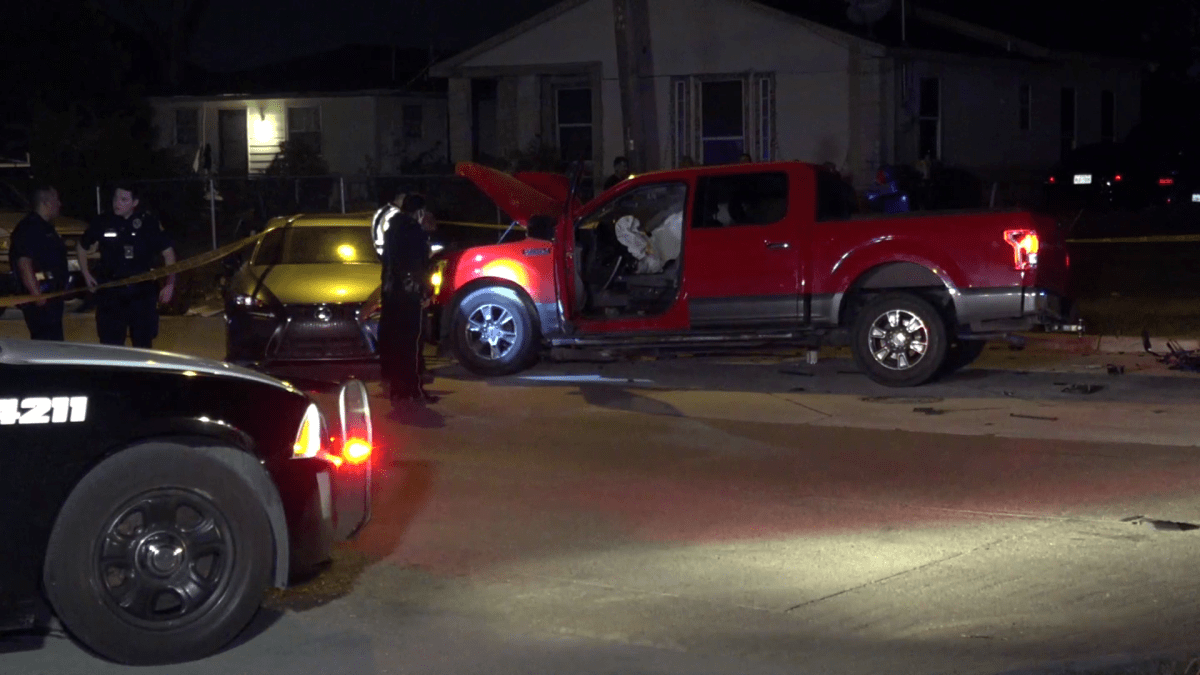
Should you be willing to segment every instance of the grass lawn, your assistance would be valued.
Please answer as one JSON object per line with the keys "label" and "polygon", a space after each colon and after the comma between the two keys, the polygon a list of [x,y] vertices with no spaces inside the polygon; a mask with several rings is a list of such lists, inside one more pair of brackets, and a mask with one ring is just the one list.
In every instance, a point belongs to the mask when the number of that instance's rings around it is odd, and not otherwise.
{"label": "grass lawn", "polygon": [[1080,313],[1091,334],[1138,336],[1146,329],[1152,336],[1200,338],[1200,242],[1167,244],[1076,243],[1069,246],[1071,261],[1071,294],[1079,303]]}

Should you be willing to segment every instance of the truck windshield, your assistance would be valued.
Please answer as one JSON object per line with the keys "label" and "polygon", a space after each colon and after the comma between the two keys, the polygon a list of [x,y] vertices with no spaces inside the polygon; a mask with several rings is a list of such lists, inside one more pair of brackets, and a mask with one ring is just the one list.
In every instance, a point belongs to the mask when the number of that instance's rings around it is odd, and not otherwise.
{"label": "truck windshield", "polygon": [[369,227],[365,226],[303,226],[281,227],[266,235],[255,254],[252,264],[257,265],[284,264],[304,264],[379,263],[374,250]]}

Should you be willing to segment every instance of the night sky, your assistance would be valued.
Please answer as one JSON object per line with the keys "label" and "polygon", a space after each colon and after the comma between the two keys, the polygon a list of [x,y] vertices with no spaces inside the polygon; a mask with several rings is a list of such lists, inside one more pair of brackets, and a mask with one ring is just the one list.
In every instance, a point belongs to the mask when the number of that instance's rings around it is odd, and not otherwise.
{"label": "night sky", "polygon": [[[442,53],[462,50],[554,4],[556,0],[505,0],[498,2],[481,2],[477,0],[253,0],[203,0],[207,5],[199,21],[191,47],[193,61],[198,65],[215,70],[233,70],[266,64],[355,44],[396,46],[402,48],[434,49]],[[145,0],[101,0],[116,18],[130,19],[133,14],[122,6]],[[171,3],[163,2],[158,6],[169,7]]]}

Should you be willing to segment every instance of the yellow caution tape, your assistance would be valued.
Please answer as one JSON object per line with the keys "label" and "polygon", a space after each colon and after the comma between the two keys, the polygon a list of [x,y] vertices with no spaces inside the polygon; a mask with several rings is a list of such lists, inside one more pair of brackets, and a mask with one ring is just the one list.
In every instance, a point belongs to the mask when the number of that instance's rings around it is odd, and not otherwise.
{"label": "yellow caution tape", "polygon": [[[148,281],[152,281],[185,271],[205,266],[221,259],[260,240],[275,228],[271,228],[260,233],[237,241],[207,253],[202,254],[162,267],[117,281],[100,284],[94,290],[124,286]],[[86,287],[44,294],[39,296],[27,295],[0,297],[0,309],[38,301],[82,294],[89,291]]]}
{"label": "yellow caution tape", "polygon": [[[280,225],[267,229],[255,235],[242,239],[206,253],[118,281],[110,282],[98,285],[94,290],[124,286],[143,282],[157,280],[184,271],[199,268],[219,260],[257,242]],[[31,302],[83,294],[90,291],[86,288],[78,288],[69,290],[43,294],[39,296],[27,295],[0,297],[0,308],[12,307]],[[488,229],[507,230],[509,225],[482,223],[474,223],[455,221],[439,221],[440,224]],[[525,230],[524,226],[516,225],[512,229]]]}
{"label": "yellow caution tape", "polygon": [[[438,225],[447,225],[469,227],[484,229],[508,230],[510,226],[505,224],[483,223],[477,223],[454,221],[449,221],[437,220]],[[517,224],[511,227],[515,230],[526,230],[525,226]]]}
{"label": "yellow caution tape", "polygon": [[1169,243],[1200,242],[1200,234],[1195,235],[1162,235],[1135,237],[1104,238],[1090,239],[1068,239],[1066,243]]}

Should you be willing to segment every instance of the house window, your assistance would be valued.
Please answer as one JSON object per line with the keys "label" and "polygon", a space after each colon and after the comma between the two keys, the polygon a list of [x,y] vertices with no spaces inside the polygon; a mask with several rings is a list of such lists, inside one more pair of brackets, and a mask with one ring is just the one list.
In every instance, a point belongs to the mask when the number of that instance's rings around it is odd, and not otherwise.
{"label": "house window", "polygon": [[1105,142],[1112,142],[1115,138],[1115,97],[1112,91],[1106,90],[1101,92],[1101,112],[1100,116],[1101,140]]}
{"label": "house window", "polygon": [[558,88],[555,93],[557,137],[560,154],[562,159],[569,162],[578,161],[590,162],[593,158],[593,143],[592,90],[588,88]]}
{"label": "house window", "polygon": [[194,108],[175,109],[175,145],[197,146],[199,142],[199,110]]}
{"label": "house window", "polygon": [[918,123],[919,127],[918,154],[919,158],[927,158],[936,160],[941,158],[940,91],[940,79],[935,77],[922,77],[920,81],[920,94]]}
{"label": "house window", "polygon": [[407,139],[419,139],[423,138],[423,106],[419,104],[411,104],[402,106],[402,121],[404,137]]}
{"label": "house window", "polygon": [[677,167],[686,157],[707,165],[736,163],[744,153],[759,161],[776,159],[775,86],[773,73],[756,73],[745,75],[677,77],[673,79],[671,90],[671,120],[673,159]]}
{"label": "house window", "polygon": [[1076,131],[1077,127],[1076,106],[1076,90],[1071,87],[1065,87],[1061,89],[1060,102],[1060,136],[1061,142],[1060,155],[1064,156],[1076,147]]}
{"label": "house window", "polygon": [[746,143],[743,90],[745,85],[741,80],[701,82],[700,109],[701,120],[700,149],[700,161],[706,164],[734,164],[745,151]]}
{"label": "house window", "polygon": [[1029,131],[1031,127],[1031,86],[1027,84],[1022,84],[1019,89],[1019,131]]}
{"label": "house window", "polygon": [[289,107],[287,112],[288,132],[288,143],[294,146],[305,147],[316,153],[321,153],[321,137],[319,107]]}

